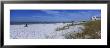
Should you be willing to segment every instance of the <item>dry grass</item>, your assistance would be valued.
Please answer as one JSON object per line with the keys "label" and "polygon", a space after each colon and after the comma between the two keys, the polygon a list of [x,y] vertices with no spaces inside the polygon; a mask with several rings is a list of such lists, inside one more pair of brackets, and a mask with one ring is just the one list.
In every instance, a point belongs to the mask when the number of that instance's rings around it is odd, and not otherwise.
{"label": "dry grass", "polygon": [[75,34],[72,34],[72,32],[69,36],[69,38],[82,39],[100,39],[101,37],[101,21],[99,20],[95,20],[97,21],[90,21],[84,24],[85,28],[84,30],[83,28],[83,32]]}

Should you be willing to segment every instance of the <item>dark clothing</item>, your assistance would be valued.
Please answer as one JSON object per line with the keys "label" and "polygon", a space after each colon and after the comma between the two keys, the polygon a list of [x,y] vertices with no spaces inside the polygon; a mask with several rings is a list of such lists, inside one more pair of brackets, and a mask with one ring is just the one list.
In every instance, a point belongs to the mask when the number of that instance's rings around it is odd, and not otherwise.
{"label": "dark clothing", "polygon": [[24,27],[28,27],[26,23]]}

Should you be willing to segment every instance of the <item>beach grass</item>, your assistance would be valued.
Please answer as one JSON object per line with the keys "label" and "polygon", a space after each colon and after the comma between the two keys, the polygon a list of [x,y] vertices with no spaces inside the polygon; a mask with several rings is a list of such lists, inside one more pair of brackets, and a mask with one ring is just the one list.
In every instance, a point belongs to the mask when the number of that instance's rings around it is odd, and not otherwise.
{"label": "beach grass", "polygon": [[82,39],[100,39],[101,37],[101,20],[97,20],[93,21],[89,21],[84,24],[83,24],[85,28],[86,29],[82,29],[83,31],[79,33],[74,34],[74,33],[69,34],[68,36],[69,38]]}

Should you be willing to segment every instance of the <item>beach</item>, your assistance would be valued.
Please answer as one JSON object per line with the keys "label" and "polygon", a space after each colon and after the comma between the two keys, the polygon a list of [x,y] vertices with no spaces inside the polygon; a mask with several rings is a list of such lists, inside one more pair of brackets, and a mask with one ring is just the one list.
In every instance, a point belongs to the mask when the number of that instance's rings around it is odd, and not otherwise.
{"label": "beach", "polygon": [[10,38],[13,39],[66,39],[65,36],[66,34],[73,33],[81,32],[82,30],[80,29],[85,27],[82,25],[77,25],[69,26],[69,28],[62,30],[56,31],[57,28],[62,28],[62,27],[67,25],[68,23],[63,24],[65,23],[52,23],[50,24],[29,24],[28,27],[24,27],[25,25],[26,24],[16,25],[10,25]]}

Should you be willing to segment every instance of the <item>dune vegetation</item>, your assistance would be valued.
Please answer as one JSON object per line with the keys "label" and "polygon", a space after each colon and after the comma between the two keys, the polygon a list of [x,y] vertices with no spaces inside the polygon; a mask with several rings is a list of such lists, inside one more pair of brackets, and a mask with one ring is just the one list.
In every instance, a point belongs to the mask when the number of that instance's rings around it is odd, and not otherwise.
{"label": "dune vegetation", "polygon": [[85,28],[81,30],[83,30],[83,31],[79,33],[73,34],[75,33],[70,33],[70,34],[66,36],[66,38],[71,39],[71,38],[78,39],[100,39],[101,37],[101,20],[96,20],[94,21],[89,21],[84,24],[83,24]]}

